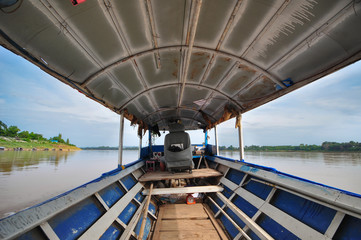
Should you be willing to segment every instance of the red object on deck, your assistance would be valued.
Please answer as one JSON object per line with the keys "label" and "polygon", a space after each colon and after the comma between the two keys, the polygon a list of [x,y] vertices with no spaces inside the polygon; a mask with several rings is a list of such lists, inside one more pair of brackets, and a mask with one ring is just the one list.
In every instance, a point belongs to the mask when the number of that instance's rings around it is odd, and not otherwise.
{"label": "red object on deck", "polygon": [[191,195],[193,194],[188,194],[188,196],[186,198],[186,203],[189,205],[197,203],[196,202],[193,196]]}
{"label": "red object on deck", "polygon": [[160,161],[160,169],[161,171],[165,171],[165,166],[164,162]]}
{"label": "red object on deck", "polygon": [[82,3],[86,1],[87,0],[70,0],[73,5],[75,6]]}

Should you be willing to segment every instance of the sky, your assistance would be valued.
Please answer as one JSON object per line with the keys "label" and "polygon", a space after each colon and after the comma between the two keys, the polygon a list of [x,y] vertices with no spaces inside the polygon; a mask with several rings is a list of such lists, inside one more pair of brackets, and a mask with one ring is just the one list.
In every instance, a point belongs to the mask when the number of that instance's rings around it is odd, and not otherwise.
{"label": "sky", "polygon": [[[64,139],[69,138],[70,142],[80,147],[111,146],[118,146],[119,140],[119,115],[86,97],[67,85],[62,83],[26,60],[0,47],[0,120],[9,126],[14,125],[19,127],[22,131],[26,130],[42,134],[47,138],[55,136],[61,133]],[[352,141],[361,142],[361,61],[360,61],[262,106],[243,114],[242,118],[244,145],[248,146],[253,145],[288,145],[311,144],[321,145],[324,141],[347,142]],[[228,145],[238,146],[238,131],[234,127],[236,121],[232,119],[219,125],[218,129],[219,145],[230,146]],[[126,119],[124,133],[124,146],[138,146],[137,128],[131,127],[130,122]],[[202,143],[204,139],[203,131],[189,131],[192,143]],[[212,130],[208,133],[210,137],[209,142],[214,144],[214,131]],[[162,144],[164,140],[164,134],[156,140],[156,144]],[[143,139],[143,146],[148,145],[146,135]]]}

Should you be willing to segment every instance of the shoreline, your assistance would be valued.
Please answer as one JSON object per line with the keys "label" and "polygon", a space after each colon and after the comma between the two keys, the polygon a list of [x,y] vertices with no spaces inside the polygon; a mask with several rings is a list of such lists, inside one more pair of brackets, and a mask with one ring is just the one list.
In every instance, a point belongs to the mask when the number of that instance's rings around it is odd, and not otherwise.
{"label": "shoreline", "polygon": [[4,149],[0,149],[0,151],[35,151],[33,152],[38,151],[80,151],[83,149],[79,149],[63,148],[54,148],[50,149],[46,148],[24,148],[20,147],[16,148],[7,148],[5,147]]}
{"label": "shoreline", "polygon": [[42,141],[35,140],[25,141],[21,139],[18,139],[7,137],[0,136],[0,151],[76,151],[83,150],[73,145],[68,145],[64,143],[54,143],[47,141],[40,140]]}

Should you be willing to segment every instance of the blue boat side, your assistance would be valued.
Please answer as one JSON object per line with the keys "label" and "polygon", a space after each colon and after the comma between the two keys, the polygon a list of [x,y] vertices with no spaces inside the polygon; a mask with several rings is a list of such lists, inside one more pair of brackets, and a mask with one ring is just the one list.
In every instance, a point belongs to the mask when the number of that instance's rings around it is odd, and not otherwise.
{"label": "blue boat side", "polygon": [[[106,173],[94,180],[35,206],[24,210],[16,214],[0,220],[0,239],[7,239],[75,239],[82,238],[92,226],[99,222],[107,222],[103,220],[110,212],[115,216],[110,225],[105,224],[102,230],[97,237],[100,239],[118,239],[124,232],[128,232],[129,238],[131,235],[135,236],[140,220],[140,211],[145,203],[145,196],[142,195],[143,185],[138,182],[138,179],[143,173],[141,169],[144,163],[141,159],[125,166]],[[144,240],[148,236],[150,229],[156,218],[157,205],[152,201],[149,206],[148,216],[144,233]]]}
{"label": "blue boat side", "polygon": [[275,239],[361,239],[361,195],[335,188],[280,172],[275,169],[217,156],[207,156],[208,161],[218,170],[224,174],[219,183],[224,187],[224,191],[210,196],[214,200],[209,204],[216,218],[220,219],[229,235],[234,239],[240,238],[243,234],[225,217],[225,213],[253,239],[264,239],[260,229],[265,231]]}

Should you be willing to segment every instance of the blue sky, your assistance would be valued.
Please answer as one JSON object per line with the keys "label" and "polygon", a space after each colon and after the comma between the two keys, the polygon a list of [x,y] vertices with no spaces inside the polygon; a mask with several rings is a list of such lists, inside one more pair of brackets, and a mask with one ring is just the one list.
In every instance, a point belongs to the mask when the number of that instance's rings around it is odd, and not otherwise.
{"label": "blue sky", "polygon": [[[64,139],[69,138],[71,143],[81,147],[90,146],[118,146],[119,116],[42,71],[37,67],[3,48],[0,48],[0,120],[8,125],[16,125],[22,130],[32,131],[43,134],[47,138],[55,136],[62,133]],[[361,142],[361,61],[352,65],[267,104],[244,114],[243,119],[244,139],[245,145],[280,145],[321,144],[325,141],[347,142],[351,140]],[[220,125],[218,129],[220,145],[229,145],[238,146],[238,134],[234,126],[234,119]],[[125,121],[125,146],[137,146],[139,141],[136,135],[136,129],[130,126],[129,121]],[[200,144],[203,140],[203,134],[199,131],[190,131],[192,142]],[[210,131],[210,142],[214,143],[214,132]],[[156,141],[157,145],[162,143],[163,136]],[[147,144],[145,136],[142,144]]]}

